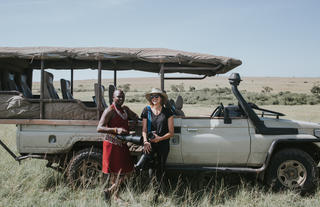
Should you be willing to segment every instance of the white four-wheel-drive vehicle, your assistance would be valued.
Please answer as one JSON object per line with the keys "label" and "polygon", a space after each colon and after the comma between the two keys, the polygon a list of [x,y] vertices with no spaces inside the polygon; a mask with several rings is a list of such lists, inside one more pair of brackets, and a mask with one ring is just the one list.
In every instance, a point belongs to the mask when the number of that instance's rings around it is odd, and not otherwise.
{"label": "white four-wheel-drive vehicle", "polygon": [[[17,156],[0,141],[1,145],[18,161],[28,158],[36,158],[49,160],[47,166],[61,170],[65,170],[70,181],[81,179],[88,180],[101,174],[102,145],[103,135],[96,132],[97,123],[100,116],[107,104],[103,96],[104,88],[101,84],[102,70],[114,70],[114,85],[109,87],[109,95],[116,86],[116,75],[119,70],[134,70],[160,73],[160,86],[164,89],[164,79],[202,79],[208,76],[225,73],[241,64],[240,60],[224,57],[164,49],[93,48],[0,48],[0,124],[17,124],[17,135],[16,140],[19,156]],[[210,171],[241,172],[254,172],[269,185],[278,188],[300,189],[304,191],[311,191],[315,189],[318,179],[318,171],[317,166],[320,159],[320,124],[280,119],[283,114],[263,109],[245,101],[238,89],[240,78],[239,74],[233,74],[228,78],[234,94],[238,101],[238,105],[219,106],[207,117],[190,117],[182,111],[182,97],[178,98],[175,107],[174,125],[175,129],[174,137],[170,141],[170,151],[166,169]],[[98,78],[92,103],[73,99],[73,70],[86,68],[98,69]],[[61,79],[61,90],[63,99],[59,98],[53,85],[53,76],[44,69],[71,69],[71,81]],[[31,94],[33,69],[41,69],[41,78],[40,95]],[[196,77],[165,77],[165,73],[183,73],[201,75]],[[131,145],[132,156],[136,157],[140,156],[139,147],[135,145]],[[141,123],[132,126],[136,136],[141,136]],[[259,117],[255,111],[263,111],[263,116]]]}

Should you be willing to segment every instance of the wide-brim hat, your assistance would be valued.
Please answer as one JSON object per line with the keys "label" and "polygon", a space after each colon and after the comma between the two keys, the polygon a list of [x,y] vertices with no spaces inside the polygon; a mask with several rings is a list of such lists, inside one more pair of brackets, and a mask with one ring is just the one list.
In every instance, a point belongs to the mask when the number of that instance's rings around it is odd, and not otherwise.
{"label": "wide-brim hat", "polygon": [[162,97],[162,102],[165,104],[167,102],[168,98],[167,94],[160,89],[156,88],[151,88],[153,89],[149,92],[145,94],[146,99],[149,101],[151,101],[150,97],[152,93],[153,94],[160,94]]}

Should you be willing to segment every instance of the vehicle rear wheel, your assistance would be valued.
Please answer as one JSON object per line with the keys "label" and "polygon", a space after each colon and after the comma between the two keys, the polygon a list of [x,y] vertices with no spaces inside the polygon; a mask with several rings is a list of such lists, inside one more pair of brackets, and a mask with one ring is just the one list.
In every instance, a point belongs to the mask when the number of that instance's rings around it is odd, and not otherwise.
{"label": "vehicle rear wheel", "polygon": [[298,190],[302,193],[309,192],[313,192],[317,185],[318,174],[318,170],[316,164],[312,158],[309,154],[299,149],[285,149],[276,153],[272,159],[266,173],[266,182],[273,190],[288,189],[294,190]]}
{"label": "vehicle rear wheel", "polygon": [[102,182],[103,182],[102,163],[102,151],[98,149],[94,148],[87,148],[77,152],[71,159],[67,168],[67,178],[70,184],[75,186],[79,186],[87,188],[88,187],[92,187]]}

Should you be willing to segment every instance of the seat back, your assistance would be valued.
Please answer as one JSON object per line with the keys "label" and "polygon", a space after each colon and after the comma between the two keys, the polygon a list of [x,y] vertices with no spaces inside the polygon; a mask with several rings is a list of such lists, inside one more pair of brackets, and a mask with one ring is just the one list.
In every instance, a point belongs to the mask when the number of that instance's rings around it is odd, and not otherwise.
{"label": "seat back", "polygon": [[53,74],[52,74],[48,72],[44,71],[44,99],[59,99],[59,97],[54,87],[53,82]]}
{"label": "seat back", "polygon": [[64,79],[60,79],[61,90],[63,98],[64,99],[65,99],[69,100],[74,99],[72,94],[71,91],[71,85],[70,81]]}
{"label": "seat back", "polygon": [[183,99],[181,95],[180,94],[177,98],[176,103],[175,101],[176,109],[181,110],[183,106]]}
{"label": "seat back", "polygon": [[109,89],[108,93],[109,91],[109,104],[111,105],[113,102],[113,94],[116,89],[117,88],[113,85],[109,85],[108,89]]}
{"label": "seat back", "polygon": [[15,81],[15,75],[11,73],[7,73],[7,90],[12,90],[19,91],[18,88],[18,87]]}
{"label": "seat back", "polygon": [[176,102],[175,103],[175,111],[178,116],[185,116],[184,112],[182,111],[183,105],[183,99],[181,95],[180,94],[177,98]]}
{"label": "seat back", "polygon": [[166,105],[168,109],[169,108],[174,115],[176,115],[176,110],[175,101],[172,99],[168,100],[170,101],[167,101]]}
{"label": "seat back", "polygon": [[30,88],[28,84],[27,83],[27,76],[24,74],[23,73],[20,77],[20,83],[21,91],[26,98],[32,98],[33,96]]}
{"label": "seat back", "polygon": [[[108,106],[106,103],[104,96],[105,87],[102,84],[100,88],[100,92],[102,104],[102,106],[105,108],[109,107]],[[98,93],[99,88],[97,83],[94,84],[94,88],[95,96],[93,98],[96,104],[97,106],[98,104],[98,99],[97,101]]]}

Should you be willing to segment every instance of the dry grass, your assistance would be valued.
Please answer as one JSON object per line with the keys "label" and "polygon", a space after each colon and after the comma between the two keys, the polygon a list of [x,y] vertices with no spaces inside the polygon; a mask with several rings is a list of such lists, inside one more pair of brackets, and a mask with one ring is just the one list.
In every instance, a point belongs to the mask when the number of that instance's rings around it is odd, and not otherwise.
{"label": "dry grass", "polygon": [[[264,206],[268,207],[279,206],[300,206],[309,207],[318,206],[320,201],[320,190],[311,196],[303,197],[291,191],[276,193],[266,191],[260,183],[256,182],[253,176],[223,175],[219,174],[206,176],[199,174],[186,174],[180,176],[176,173],[169,176],[171,182],[165,188],[165,192],[160,195],[158,204],[153,202],[155,188],[152,182],[148,182],[145,176],[136,176],[121,190],[120,195],[126,202],[121,204],[112,202],[110,206],[151,206],[155,205],[164,206],[219,206],[223,207],[232,206]],[[46,162],[41,160],[31,160],[23,161],[19,166],[0,146],[0,206],[107,206],[101,195],[103,184],[93,189],[74,189],[65,184],[63,175],[45,167]],[[271,86],[275,92],[287,91],[302,93],[309,93],[312,86],[320,80],[319,78],[245,78],[240,89],[249,91],[260,92],[263,86]],[[284,106],[275,105],[262,107],[288,114],[285,118],[316,122],[320,122],[320,105]],[[184,87],[188,90],[189,86],[194,86],[198,89],[208,87],[229,87],[226,77],[216,77],[198,81],[184,81]],[[129,83],[135,88],[142,93],[153,87],[159,87],[159,79],[147,78],[137,79],[120,79],[118,84]],[[0,125],[0,138],[12,149],[16,148],[15,125]],[[75,81],[75,88],[87,90],[83,92],[76,92],[74,97],[84,100],[90,100],[93,93],[93,80]],[[183,109],[188,116],[208,116],[216,106],[207,106],[196,104],[194,105],[184,105]],[[146,103],[133,104],[127,103],[139,115]],[[168,81],[167,86],[174,84],[179,84],[179,82]],[[104,80],[103,84],[107,86],[112,80]],[[38,91],[39,85],[34,85],[34,91]],[[54,83],[58,89],[58,83]]]}
{"label": "dry grass", "polygon": [[[171,183],[165,187],[165,191],[159,197],[159,203],[155,204],[153,200],[155,189],[154,185],[146,180],[146,176],[138,176],[134,178],[121,190],[120,195],[126,202],[120,204],[115,202],[111,202],[111,206],[149,206],[157,205],[162,206],[219,206],[223,207],[232,206],[264,206],[268,207],[273,206],[299,206],[310,207],[317,206],[320,201],[320,193],[319,189],[313,196],[303,197],[291,191],[276,193],[270,192],[263,189],[263,185],[255,181],[254,177],[250,176],[239,177],[237,174],[200,176],[200,174],[185,174],[179,177],[179,173],[174,173],[169,176]],[[0,147],[0,198],[0,206],[92,206],[106,206],[101,194],[104,185],[101,185],[93,189],[74,189],[66,185],[63,175],[45,167],[46,162],[41,160],[31,160],[23,161],[20,166]],[[288,113],[288,117],[302,120],[320,122],[320,105],[314,106],[275,106],[268,106],[267,108]],[[12,149],[16,149],[15,138],[15,131],[16,129],[14,125],[0,125],[0,138]],[[194,105],[190,106],[186,105],[185,108],[186,112],[192,114],[197,114],[199,110],[194,108]],[[204,114],[212,112],[208,107],[198,106]],[[130,106],[136,110],[140,110],[143,104],[135,105]]]}

